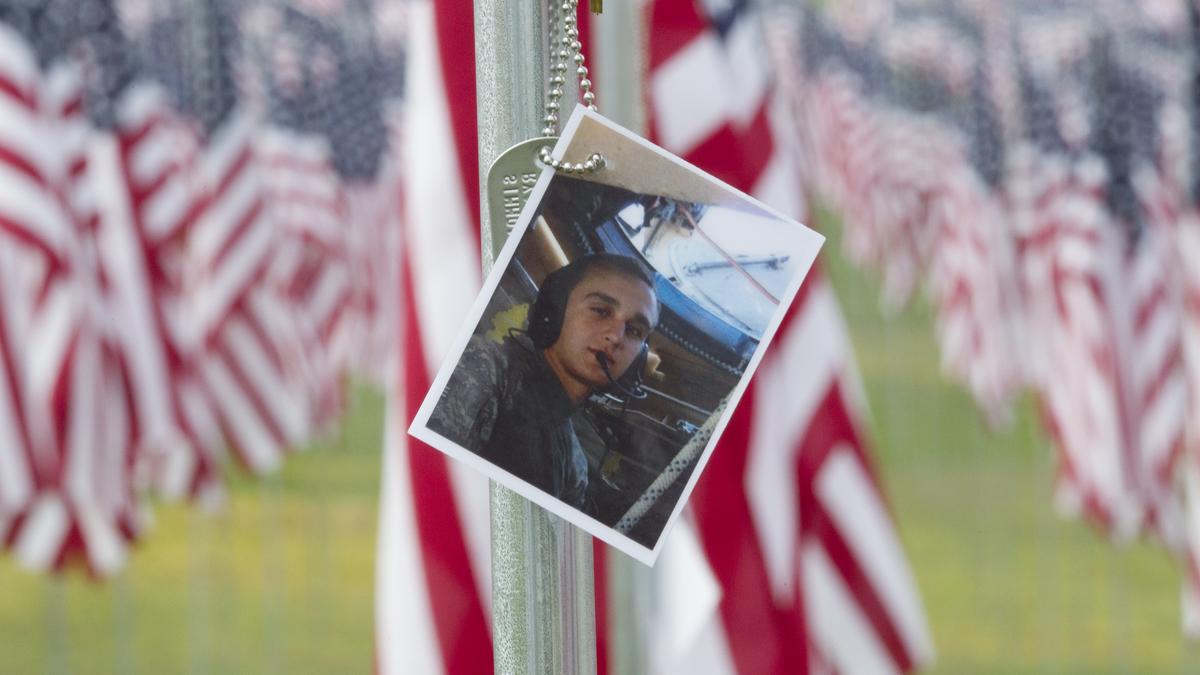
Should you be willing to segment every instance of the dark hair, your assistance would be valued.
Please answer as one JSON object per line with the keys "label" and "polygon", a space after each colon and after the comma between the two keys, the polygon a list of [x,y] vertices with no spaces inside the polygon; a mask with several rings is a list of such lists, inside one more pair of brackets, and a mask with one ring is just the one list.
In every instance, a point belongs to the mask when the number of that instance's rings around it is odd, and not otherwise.
{"label": "dark hair", "polygon": [[527,333],[538,349],[546,349],[558,340],[569,295],[591,270],[607,270],[634,278],[654,289],[653,278],[640,262],[630,257],[605,253],[584,256],[550,273],[543,282],[528,316]]}

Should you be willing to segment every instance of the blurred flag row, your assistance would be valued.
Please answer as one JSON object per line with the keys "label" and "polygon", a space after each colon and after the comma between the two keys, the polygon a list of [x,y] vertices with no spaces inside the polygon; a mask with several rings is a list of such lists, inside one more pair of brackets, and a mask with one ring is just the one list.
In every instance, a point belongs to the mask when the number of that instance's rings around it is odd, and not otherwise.
{"label": "blurred flag row", "polygon": [[1195,3],[1122,0],[1059,3],[910,2],[865,0],[791,12],[792,93],[807,163],[821,196],[843,216],[848,253],[881,273],[886,309],[896,309],[922,288],[934,307],[944,372],[971,391],[988,422],[1000,427],[1010,420],[1015,399],[1024,391],[1033,391],[1058,454],[1055,501],[1060,510],[1091,522],[1117,542],[1146,534],[1179,556],[1185,575],[1186,630],[1199,635],[1200,527],[1200,306],[1197,301],[1200,92],[1194,88],[1200,68],[1200,24]]}
{"label": "blurred flag row", "polygon": [[[387,69],[381,50],[318,13],[263,3],[186,2],[132,3],[45,1],[0,4],[0,546],[29,568],[55,570],[77,563],[98,577],[117,571],[147,522],[147,497],[220,499],[223,468],[231,458],[255,475],[275,470],[289,451],[320,435],[341,413],[344,378],[351,368],[377,378],[390,353],[395,312],[390,262],[396,256],[397,169],[388,151],[390,141]],[[341,25],[370,19],[341,13]]]}

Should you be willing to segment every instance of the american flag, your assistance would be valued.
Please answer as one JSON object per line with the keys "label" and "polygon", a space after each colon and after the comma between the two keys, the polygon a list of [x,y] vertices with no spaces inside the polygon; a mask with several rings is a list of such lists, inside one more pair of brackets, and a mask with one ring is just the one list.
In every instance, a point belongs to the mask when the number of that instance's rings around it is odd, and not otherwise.
{"label": "american flag", "polygon": [[21,300],[29,301],[17,294],[24,290],[16,277],[17,265],[11,248],[6,247],[0,254],[0,292],[6,300],[0,310],[0,386],[0,469],[0,535],[6,549],[11,540],[10,533],[16,520],[28,506],[34,492],[36,480],[33,470],[32,446],[25,411],[27,394],[19,364],[24,363],[21,337],[16,328],[26,322]]}
{"label": "american flag", "polygon": [[342,388],[351,346],[352,312],[349,306],[352,298],[351,273],[344,226],[347,211],[341,183],[329,160],[331,152],[324,138],[281,127],[267,128],[256,145],[267,175],[268,215],[278,229],[281,240],[269,272],[269,282],[279,288],[279,299],[287,303],[292,329],[302,350],[297,359],[309,399],[313,402],[314,424],[319,427],[327,425],[338,417],[343,408]]}
{"label": "american flag", "polygon": [[239,110],[229,110],[229,117],[209,138],[202,154],[200,172],[205,184],[207,203],[193,230],[189,250],[189,264],[194,265],[194,310],[204,348],[200,369],[224,431],[240,460],[256,472],[276,469],[286,451],[307,438],[309,408],[295,368],[299,354],[287,315],[288,305],[279,303],[279,289],[266,283],[271,256],[280,240],[265,206],[266,190],[253,147],[254,124]]}
{"label": "american flag", "polygon": [[[700,632],[685,664],[661,664],[669,672],[908,672],[932,659],[932,646],[919,598],[860,431],[858,387],[847,335],[836,299],[818,269],[806,281],[752,385],[735,412],[692,496],[691,507],[700,548],[722,595],[715,614]],[[647,97],[653,138],[664,147],[795,217],[804,215],[802,182],[791,157],[776,146],[788,133],[772,83],[761,18],[748,3],[695,3],[660,0],[647,6],[650,41]]]}
{"label": "american flag", "polygon": [[83,114],[83,83],[79,65],[56,47],[69,27],[49,10],[5,15],[4,19],[24,18],[25,35],[2,23],[4,56],[3,89],[5,113],[0,142],[6,200],[0,235],[5,250],[4,353],[6,380],[5,440],[12,442],[6,459],[13,472],[4,489],[6,543],[22,563],[36,569],[58,569],[74,561],[98,576],[112,572],[123,562],[126,542],[136,529],[132,485],[126,468],[132,461],[119,367],[112,344],[112,329],[100,307],[106,284],[96,260],[96,206],[88,173],[87,142],[89,125]]}
{"label": "american flag", "polygon": [[4,107],[9,111],[0,130],[0,146],[3,150],[0,178],[8,193],[28,196],[24,203],[12,201],[0,213],[0,239],[0,267],[5,301],[0,309],[0,352],[5,368],[3,423],[6,480],[3,486],[5,546],[13,546],[19,534],[26,513],[32,505],[35,493],[51,479],[44,467],[42,436],[34,430],[36,407],[27,372],[30,357],[26,330],[34,316],[35,290],[31,281],[31,266],[22,249],[27,246],[35,251],[43,265],[54,258],[53,239],[63,240],[67,226],[60,214],[46,213],[55,198],[43,175],[37,142],[45,139],[39,104],[42,74],[36,55],[25,36],[6,23],[0,25],[0,46],[4,54],[0,84]]}
{"label": "american flag", "polygon": [[933,242],[925,215],[942,174],[940,168],[955,155],[953,144],[937,124],[912,111],[882,104],[892,95],[887,62],[871,48],[845,38],[814,11],[805,11],[801,35],[796,41],[804,72],[798,104],[805,121],[806,150],[818,192],[843,213],[848,251],[858,262],[878,266],[884,274],[884,307],[897,308],[909,299],[920,283],[919,272],[928,260]]}
{"label": "american flag", "polygon": [[1200,70],[1200,6],[1188,2],[1188,34],[1192,44],[1190,69],[1193,79],[1183,92],[1185,113],[1173,135],[1169,125],[1165,140],[1165,148],[1188,148],[1187,158],[1174,176],[1177,184],[1183,185],[1183,207],[1174,240],[1183,296],[1183,359],[1190,399],[1185,415],[1185,451],[1181,460],[1185,509],[1186,537],[1190,562],[1184,596],[1184,628],[1189,636],[1200,636],[1200,506],[1200,267],[1195,264],[1200,251],[1200,84],[1194,77]]}
{"label": "american flag", "polygon": [[935,307],[943,370],[968,387],[993,425],[1011,418],[1011,402],[1023,381],[1022,371],[1013,367],[1020,301],[1011,282],[1015,252],[1001,217],[1006,208],[1002,191],[1003,135],[984,48],[986,24],[944,2],[916,8],[906,7],[886,29],[878,31],[879,50],[846,36],[854,32],[811,10],[805,13],[800,43],[804,77],[798,85],[799,109],[818,193],[841,213],[850,256],[882,270],[884,307],[893,309],[908,301],[916,289],[924,285]]}
{"label": "american flag", "polygon": [[[1044,347],[1035,370],[1046,417],[1060,452],[1059,504],[1071,513],[1083,513],[1120,541],[1147,530],[1156,534],[1173,550],[1181,553],[1180,514],[1174,486],[1183,437],[1187,393],[1182,368],[1181,318],[1175,268],[1167,239],[1176,228],[1179,208],[1164,180],[1155,132],[1160,104],[1145,80],[1131,72],[1110,43],[1100,40],[1084,53],[1095,72],[1083,82],[1067,56],[1053,53],[1055,79],[1037,81],[1022,60],[1021,79],[1032,143],[1020,150],[1021,168],[1014,176],[1014,197],[1028,216],[1017,221],[1020,258],[1029,323]],[[1071,128],[1071,118],[1087,121],[1091,130]],[[1086,100],[1099,101],[1093,110],[1077,109]],[[1063,30],[1078,31],[1083,23],[1063,23]],[[1081,42],[1077,35],[1063,35],[1061,43]],[[1105,95],[1088,94],[1097,85]]]}
{"label": "american flag", "polygon": [[490,531],[487,481],[405,433],[454,334],[468,310],[479,285],[479,217],[474,64],[471,50],[462,51],[463,28],[474,25],[471,8],[466,3],[420,2],[410,4],[407,83],[402,170],[404,178],[404,233],[400,264],[399,358],[389,383],[376,570],[376,671],[381,675],[404,673],[469,673],[493,671],[490,627]]}
{"label": "american flag", "polygon": [[206,39],[196,41],[205,52],[190,60],[208,69],[202,96],[196,99],[194,114],[204,125],[205,137],[197,159],[199,213],[188,237],[187,265],[189,308],[201,349],[199,370],[224,433],[239,459],[254,472],[270,471],[280,466],[284,453],[308,438],[310,407],[296,365],[302,352],[292,328],[287,303],[282,301],[279,288],[267,283],[271,258],[281,239],[268,210],[266,176],[253,144],[258,131],[257,117],[239,99],[233,66],[239,35],[226,8],[212,0],[194,5],[195,23]]}
{"label": "american flag", "polygon": [[219,492],[218,457],[222,445],[209,397],[197,371],[200,347],[187,322],[185,276],[188,237],[202,208],[196,174],[199,145],[198,135],[173,107],[168,89],[144,77],[129,55],[133,49],[110,5],[98,2],[95,7],[105,19],[88,37],[100,86],[89,94],[89,112],[97,126],[93,138],[94,179],[100,211],[99,256],[111,289],[110,310],[120,325],[119,346],[133,419],[133,435],[137,453],[136,475],[171,499],[187,496],[214,498]]}
{"label": "american flag", "polygon": [[[340,219],[341,227],[325,230],[325,242],[337,241],[340,251],[332,257],[322,253],[309,259],[322,262],[321,290],[324,303],[341,297],[335,316],[325,317],[331,361],[381,386],[394,359],[398,284],[396,280],[401,206],[397,156],[400,108],[394,97],[396,73],[384,72],[385,57],[372,34],[362,32],[360,23],[373,20],[368,3],[343,7],[339,23],[320,13],[334,9],[330,4],[276,8],[283,17],[270,32],[265,49],[273,122],[297,138],[305,138],[306,157],[292,160],[293,178],[302,166],[312,185],[325,185],[320,194],[336,198],[336,204],[325,198],[306,213]],[[339,260],[355,262],[339,270]]]}
{"label": "american flag", "polygon": [[[1185,503],[1178,484],[1188,392],[1184,378],[1179,263],[1169,244],[1180,226],[1180,180],[1171,176],[1177,150],[1158,133],[1171,111],[1168,99],[1183,88],[1179,65],[1162,59],[1180,46],[1169,25],[1137,3],[1018,4],[1003,8],[942,2],[897,7],[889,25],[809,11],[805,26],[806,122],[818,183],[843,215],[852,254],[881,268],[894,297],[906,298],[914,286],[925,284],[935,307],[944,368],[968,386],[990,419],[1002,423],[1018,390],[1028,384],[1037,391],[1061,461],[1055,496],[1065,512],[1084,515],[1118,541],[1149,532],[1179,556],[1194,577],[1197,565],[1183,538]],[[875,55],[864,35],[880,45]],[[1023,332],[1037,339],[1017,342]]]}
{"label": "american flag", "polygon": [[[361,347],[389,343],[395,293],[385,291],[396,254],[396,174],[383,159],[387,141],[377,87],[370,86],[381,64],[358,31],[343,31],[325,17],[317,23],[326,40],[305,64],[327,84],[317,125],[283,124],[263,130],[264,108],[272,93],[249,87],[249,44],[238,29],[242,9],[219,0],[120,7],[107,0],[0,3],[0,180],[9,196],[0,207],[0,470],[0,542],[26,565],[46,569],[77,561],[98,576],[118,570],[144,519],[140,499],[148,489],[168,497],[219,498],[221,462],[228,444],[244,465],[259,473],[277,467],[283,455],[339,413],[346,363],[356,353],[372,371],[387,359]],[[353,333],[371,330],[370,342],[354,342]],[[289,17],[313,20],[304,11],[286,8]],[[370,7],[355,4],[358,20],[365,20]],[[364,227],[345,226],[360,217]]]}
{"label": "american flag", "polygon": [[1013,399],[1026,382],[1023,371],[1016,367],[1021,321],[1020,299],[1015,283],[1016,250],[1004,219],[1008,208],[1003,189],[1005,151],[1004,135],[989,56],[994,53],[994,23],[986,13],[975,15],[952,3],[934,3],[918,9],[891,27],[887,45],[903,45],[900,59],[891,58],[901,90],[912,90],[896,99],[895,104],[913,109],[928,121],[920,136],[925,142],[936,137],[946,149],[933,159],[936,175],[923,217],[929,252],[925,276],[926,289],[936,311],[936,326],[944,373],[967,386],[992,426],[1002,426],[1011,420]]}
{"label": "american flag", "polygon": [[936,309],[936,326],[944,373],[963,383],[973,395],[992,426],[1001,427],[1011,421],[1013,400],[1025,381],[1023,370],[1012,365],[1019,362],[1017,343],[1021,318],[1021,309],[1015,285],[1011,283],[1015,273],[1016,251],[1008,230],[1002,226],[1002,216],[1007,204],[960,158],[958,165],[948,165],[941,192],[933,202],[930,217],[935,239],[927,274],[928,293]]}
{"label": "american flag", "polygon": [[301,8],[260,3],[240,16],[249,56],[244,67],[252,73],[244,87],[259,92],[266,105],[268,125],[256,145],[266,180],[268,214],[282,239],[269,272],[269,283],[281,285],[302,349],[299,364],[314,407],[317,426],[332,420],[341,408],[342,381],[349,367],[378,383],[394,334],[394,291],[388,291],[387,273],[394,269],[397,212],[393,152],[397,138],[383,137],[380,125],[396,114],[382,107],[382,84],[369,79],[380,60],[369,54],[356,56],[334,24]]}
{"label": "american flag", "polygon": [[1184,597],[1184,629],[1189,636],[1200,636],[1200,562],[1200,396],[1195,395],[1200,389],[1200,270],[1196,266],[1182,264],[1200,254],[1200,220],[1194,204],[1181,219],[1177,235],[1177,257],[1184,275],[1184,351],[1183,356],[1188,387],[1191,396],[1186,418],[1184,454],[1180,461],[1183,478],[1183,490],[1185,533],[1189,566],[1187,570]]}

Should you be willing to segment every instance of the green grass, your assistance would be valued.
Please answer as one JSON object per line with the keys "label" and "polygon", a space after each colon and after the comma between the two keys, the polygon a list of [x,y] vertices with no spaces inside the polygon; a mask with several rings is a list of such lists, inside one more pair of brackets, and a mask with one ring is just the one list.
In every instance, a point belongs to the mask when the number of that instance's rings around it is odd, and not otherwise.
{"label": "green grass", "polygon": [[21,570],[9,559],[0,557],[0,674],[84,674],[321,673],[370,673],[373,660],[373,609],[374,551],[379,481],[382,403],[378,396],[361,390],[337,439],[293,456],[277,476],[254,482],[239,472],[230,472],[229,499],[220,512],[211,516],[184,505],[156,505],[154,529],[135,550],[125,573],[103,585],[76,574],[53,580]]}
{"label": "green grass", "polygon": [[[873,450],[925,603],[939,656],[930,672],[948,675],[1030,673],[1200,673],[1200,649],[1182,640],[1179,625],[1179,575],[1174,562],[1148,543],[1116,548],[1088,527],[1055,516],[1051,504],[1053,456],[1029,400],[1022,400],[1013,428],[987,433],[968,395],[939,376],[930,310],[920,303],[888,321],[880,317],[875,283],[840,259],[836,235],[826,248],[826,267],[847,313],[872,412]],[[257,483],[234,471],[226,510],[212,517],[180,505],[155,505],[155,528],[138,547],[122,577],[101,585],[74,574],[57,581],[20,570],[8,559],[0,557],[0,674],[279,674],[370,673],[373,653],[372,587],[383,401],[361,390],[338,439],[293,456],[279,475]]]}

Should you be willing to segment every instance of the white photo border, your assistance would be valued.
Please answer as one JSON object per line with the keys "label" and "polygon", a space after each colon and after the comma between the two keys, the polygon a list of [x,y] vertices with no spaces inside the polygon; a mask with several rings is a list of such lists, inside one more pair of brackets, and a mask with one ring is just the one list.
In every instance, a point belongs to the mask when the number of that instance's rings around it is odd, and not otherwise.
{"label": "white photo border", "polygon": [[521,241],[527,233],[555,171],[547,167],[543,169],[488,277],[471,307],[469,318],[459,332],[445,359],[408,430],[409,434],[472,468],[646,565],[653,565],[742,396],[813,264],[825,238],[810,228],[722,181],[582,105],[577,104],[553,150],[553,156],[560,161],[585,117],[614,131],[630,142],[669,160],[680,168],[740,198],[778,219],[797,226],[797,236],[808,239],[802,248],[808,259],[799,262],[797,270],[737,384],[729,395],[728,402],[671,513],[651,549],[580,511],[429,428],[427,423],[480,320],[495,292]]}

